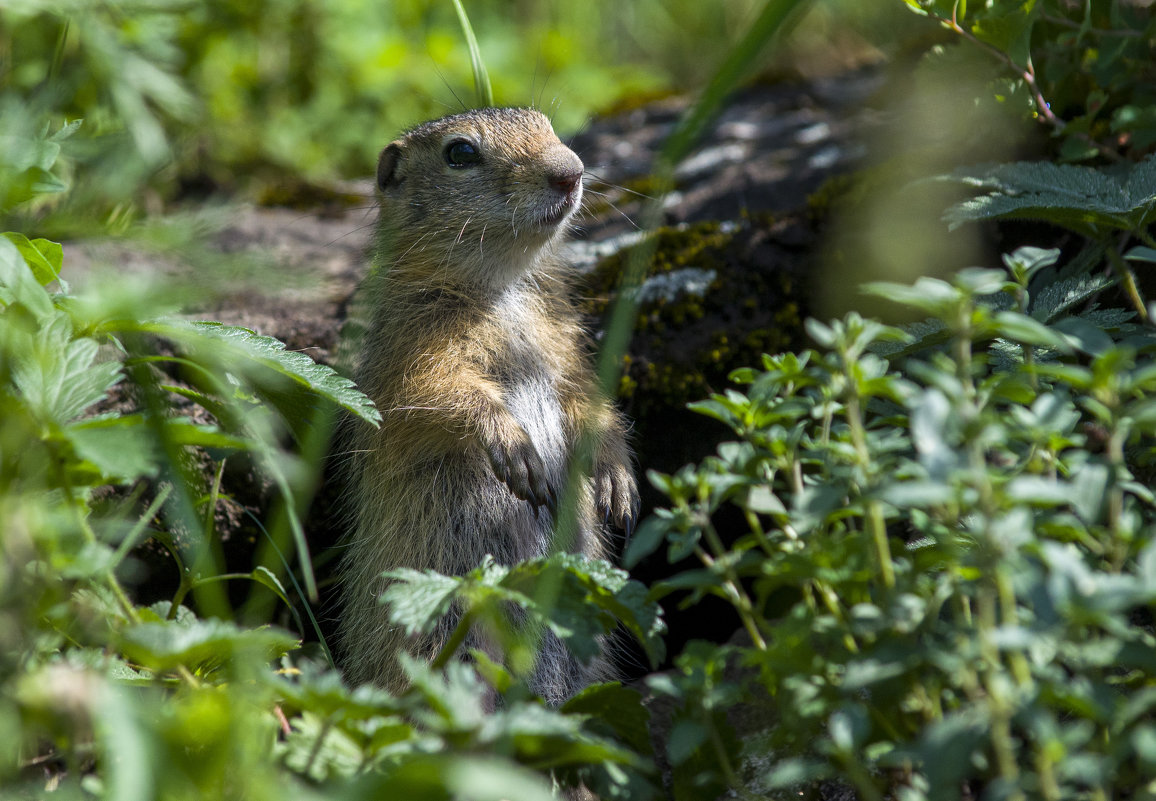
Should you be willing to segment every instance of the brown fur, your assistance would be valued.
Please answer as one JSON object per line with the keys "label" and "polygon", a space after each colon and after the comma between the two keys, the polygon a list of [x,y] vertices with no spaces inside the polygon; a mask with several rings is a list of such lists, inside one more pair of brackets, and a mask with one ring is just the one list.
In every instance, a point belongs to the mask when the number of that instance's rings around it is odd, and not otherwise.
{"label": "brown fur", "polygon": [[[360,428],[354,441],[355,467],[350,488],[356,524],[343,561],[344,601],[340,635],[348,678],[396,690],[405,685],[395,658],[400,648],[429,659],[439,651],[454,621],[423,642],[408,639],[388,622],[387,609],[377,601],[386,584],[380,573],[401,566],[458,575],[476,567],[487,553],[505,565],[549,552],[555,494],[563,491],[575,443],[585,432],[595,440],[593,476],[579,487],[577,532],[570,549],[595,558],[607,556],[605,519],[629,531],[637,516],[638,497],[622,417],[595,389],[585,336],[567,296],[567,273],[554,251],[581,196],[582,161],[558,140],[543,114],[525,109],[485,109],[437,120],[412,130],[383,150],[377,175],[382,199],[374,273],[363,288],[372,316],[359,359],[358,383],[384,414],[381,429]],[[575,663],[558,640],[547,637],[533,680],[536,690],[556,704],[580,688],[589,670]],[[453,167],[450,148],[464,140],[479,160]]]}

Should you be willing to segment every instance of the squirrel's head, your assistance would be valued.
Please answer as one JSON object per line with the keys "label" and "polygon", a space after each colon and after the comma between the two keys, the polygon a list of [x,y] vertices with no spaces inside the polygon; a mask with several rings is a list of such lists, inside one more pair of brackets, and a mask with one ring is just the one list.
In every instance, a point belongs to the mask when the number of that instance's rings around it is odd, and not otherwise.
{"label": "squirrel's head", "polygon": [[434,120],[409,131],[384,149],[378,161],[377,184],[381,198],[381,259],[387,263],[455,283],[502,286],[534,268],[542,259],[542,252],[563,235],[582,198],[583,164],[576,154],[559,140],[546,116],[533,109],[485,108]]}

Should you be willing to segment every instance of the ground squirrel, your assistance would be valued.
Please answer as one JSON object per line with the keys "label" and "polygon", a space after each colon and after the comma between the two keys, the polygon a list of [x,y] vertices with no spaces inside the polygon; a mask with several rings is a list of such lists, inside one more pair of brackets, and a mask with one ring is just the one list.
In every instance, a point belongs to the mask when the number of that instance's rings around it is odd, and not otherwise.
{"label": "ground squirrel", "polygon": [[[607,556],[608,525],[630,532],[638,516],[638,495],[622,417],[596,388],[584,332],[568,297],[567,269],[555,252],[582,197],[583,163],[557,138],[547,117],[532,109],[484,108],[428,122],[404,134],[382,151],[376,173],[381,205],[373,272],[362,291],[371,314],[357,369],[358,385],[374,400],[385,419],[379,431],[365,427],[354,437],[355,468],[350,484],[355,521],[342,566],[344,606],[339,624],[347,678],[397,689],[404,685],[394,656],[400,648],[429,659],[438,652],[454,620],[434,637],[416,643],[388,624],[387,609],[376,600],[385,587],[381,572],[402,566],[456,575],[475,568],[487,553],[506,564],[548,552],[557,493],[563,492],[574,445],[582,433],[594,435],[593,473],[579,490],[577,536],[570,549],[594,558]],[[588,675],[549,634],[531,684],[550,702],[559,703],[582,686]]]}

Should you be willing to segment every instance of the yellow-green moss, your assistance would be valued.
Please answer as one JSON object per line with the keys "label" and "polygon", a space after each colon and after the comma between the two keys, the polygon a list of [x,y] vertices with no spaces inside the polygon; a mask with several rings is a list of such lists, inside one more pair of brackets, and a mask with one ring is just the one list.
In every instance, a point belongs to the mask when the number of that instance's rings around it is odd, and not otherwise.
{"label": "yellow-green moss", "polygon": [[[758,364],[763,353],[777,353],[800,344],[802,311],[791,269],[795,257],[782,248],[783,268],[756,268],[749,255],[759,248],[774,247],[769,217],[738,227],[725,227],[714,221],[677,228],[670,227],[657,230],[654,257],[645,277],[690,268],[714,271],[716,276],[704,294],[682,293],[673,298],[654,298],[641,305],[629,356],[624,361],[618,394],[631,402],[633,414],[645,415],[651,407],[677,407],[725,387],[728,372],[739,366]],[[602,261],[589,277],[587,312],[602,317],[632,250],[628,248]]]}

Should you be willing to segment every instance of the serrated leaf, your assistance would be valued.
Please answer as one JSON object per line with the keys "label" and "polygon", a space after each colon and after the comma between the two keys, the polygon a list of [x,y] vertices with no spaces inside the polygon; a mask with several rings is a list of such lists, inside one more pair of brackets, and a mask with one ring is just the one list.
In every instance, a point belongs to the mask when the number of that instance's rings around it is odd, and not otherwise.
{"label": "serrated leaf", "polygon": [[230,622],[214,619],[198,620],[184,624],[173,621],[161,623],[142,623],[129,628],[122,634],[121,643],[124,654],[133,661],[155,670],[170,670],[182,665],[190,668],[201,667],[213,667],[228,663],[240,655],[268,660],[279,657],[298,647],[297,637],[271,627],[244,629]]}
{"label": "serrated leaf", "polygon": [[[116,361],[96,362],[100,346],[95,340],[84,338],[72,339],[71,323],[64,315],[56,317],[44,328],[32,349],[16,355],[12,368],[12,380],[32,411],[43,419],[61,426],[78,417],[90,406],[105,397],[106,393],[122,379],[121,364]],[[0,240],[0,247],[8,242]]]}
{"label": "serrated leaf", "polygon": [[404,626],[408,634],[412,635],[420,633],[427,634],[432,631],[443,616],[448,613],[455,597],[464,583],[463,578],[444,576],[431,570],[419,571],[407,568],[387,572],[385,576],[393,580],[379,599],[381,603],[388,604],[390,621],[395,624]]}
{"label": "serrated leaf", "polygon": [[351,380],[342,376],[329,366],[318,363],[305,354],[286,350],[284,343],[272,337],[259,335],[249,329],[212,322],[156,321],[139,325],[136,330],[163,336],[195,352],[202,358],[223,364],[227,371],[248,375],[259,380],[259,369],[265,369],[339,405],[362,419],[375,425],[380,424],[381,416],[371,400],[361,392]]}
{"label": "serrated leaf", "polygon": [[950,337],[950,332],[943,320],[937,317],[933,317],[906,325],[902,329],[907,336],[906,340],[895,342],[876,341],[869,349],[878,355],[895,360],[947,342]]}
{"label": "serrated leaf", "polygon": [[1113,283],[1112,279],[1106,275],[1079,275],[1065,278],[1048,284],[1035,295],[1031,312],[1034,318],[1044,323],[1051,323],[1066,313],[1075,306],[1082,304]]}
{"label": "serrated leaf", "polygon": [[1156,211],[1156,157],[1150,156],[1144,161],[1123,170],[1041,162],[1028,162],[961,168],[940,179],[988,190],[988,194],[952,206],[943,217],[953,229],[965,222],[1005,218],[1034,219],[1055,223],[1093,238],[1104,229],[1135,230],[1146,225]]}
{"label": "serrated leaf", "polygon": [[595,638],[613,630],[617,621],[633,634],[655,665],[662,660],[664,649],[660,634],[664,631],[660,608],[648,595],[643,585],[628,578],[625,572],[602,560],[592,560],[577,554],[559,553],[546,558],[533,559],[514,565],[502,580],[503,587],[517,592],[529,599],[548,598],[546,607],[534,602],[528,610],[548,624],[556,634],[565,640],[576,657],[583,660],[596,656],[600,650]]}

